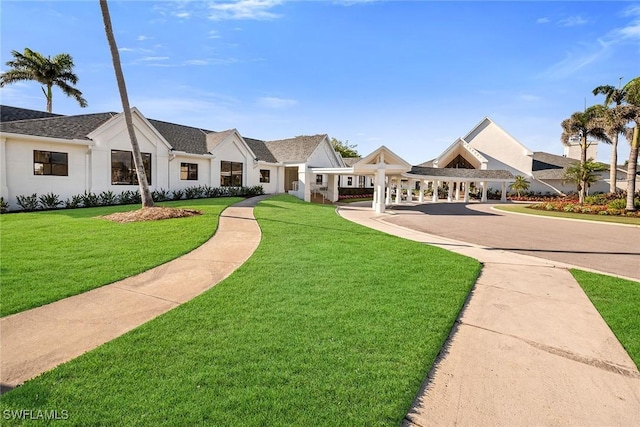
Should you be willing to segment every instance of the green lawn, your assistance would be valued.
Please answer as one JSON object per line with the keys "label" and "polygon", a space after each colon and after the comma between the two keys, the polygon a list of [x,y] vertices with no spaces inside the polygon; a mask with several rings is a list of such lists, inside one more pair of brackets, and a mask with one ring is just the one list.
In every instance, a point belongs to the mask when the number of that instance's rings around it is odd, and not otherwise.
{"label": "green lawn", "polygon": [[203,211],[205,215],[161,221],[154,221],[120,224],[95,217],[116,212],[138,209],[140,205],[117,206],[94,208],[6,214],[0,216],[1,237],[0,242],[0,274],[2,278],[0,315],[4,316],[42,305],[105,285],[152,268],[193,250],[212,236],[216,229],[220,212],[227,206],[242,198],[218,198],[159,203],[164,206],[189,207]]}
{"label": "green lawn", "polygon": [[70,425],[212,425],[272,426],[399,425],[411,404],[448,335],[481,268],[477,261],[436,248],[377,232],[340,218],[332,206],[303,203],[290,196],[276,196],[261,202],[254,212],[264,235],[254,255],[222,283],[198,297],[123,336],[45,374],[8,393],[0,398],[0,409],[67,410]]}
{"label": "green lawn", "polygon": [[640,370],[640,312],[639,308],[640,296],[640,282],[630,281],[609,276],[592,273],[579,270],[570,270],[573,275],[631,357]]}
{"label": "green lawn", "polygon": [[615,223],[636,225],[640,226],[640,218],[634,217],[611,216],[607,215],[600,215],[584,214],[565,212],[540,210],[528,208],[527,205],[517,204],[512,205],[503,205],[495,206],[496,209],[510,212],[523,213],[532,215],[547,216],[553,217],[577,219],[601,222],[606,222]]}

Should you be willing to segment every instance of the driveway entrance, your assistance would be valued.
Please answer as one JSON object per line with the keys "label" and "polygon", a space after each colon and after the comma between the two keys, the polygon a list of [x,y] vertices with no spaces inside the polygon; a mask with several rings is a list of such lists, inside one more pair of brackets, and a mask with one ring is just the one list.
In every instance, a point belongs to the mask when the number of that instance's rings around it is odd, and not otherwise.
{"label": "driveway entrance", "polygon": [[571,221],[538,216],[519,215],[491,209],[496,203],[483,204],[475,203],[404,205],[394,206],[386,211],[395,215],[388,216],[385,221],[423,232],[501,250],[511,251],[631,278],[640,281],[640,227],[624,226],[593,222]]}

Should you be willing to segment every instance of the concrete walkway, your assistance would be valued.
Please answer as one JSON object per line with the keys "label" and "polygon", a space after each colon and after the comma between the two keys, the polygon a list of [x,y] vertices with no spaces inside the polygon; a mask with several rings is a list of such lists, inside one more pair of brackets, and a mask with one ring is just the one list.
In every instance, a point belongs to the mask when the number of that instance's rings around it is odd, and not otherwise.
{"label": "concrete walkway", "polygon": [[368,208],[351,205],[338,208],[339,214],[349,220],[377,230],[404,238],[433,245],[477,259],[484,264],[482,272],[442,354],[425,382],[405,420],[406,426],[442,426],[447,425],[490,426],[623,426],[640,425],[640,374],[633,362],[567,269],[569,265],[502,250],[497,250],[431,235],[392,224],[383,220],[393,214],[376,214]]}
{"label": "concrete walkway", "polygon": [[186,255],[133,277],[46,305],[0,319],[0,381],[3,392],[16,386],[117,337],[191,299],[217,284],[228,276],[250,257],[258,246],[261,238],[260,229],[253,216],[253,207],[267,196],[260,196],[247,199],[224,210],[221,215],[217,231],[209,241]]}

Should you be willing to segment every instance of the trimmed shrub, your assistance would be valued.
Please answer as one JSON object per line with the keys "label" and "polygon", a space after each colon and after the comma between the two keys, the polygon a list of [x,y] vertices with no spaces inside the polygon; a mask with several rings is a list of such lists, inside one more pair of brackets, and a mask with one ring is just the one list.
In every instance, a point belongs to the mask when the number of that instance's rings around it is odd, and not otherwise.
{"label": "trimmed shrub", "polygon": [[160,189],[152,191],[152,197],[154,201],[159,202],[171,200],[171,196],[168,190],[163,189]]}
{"label": "trimmed shrub", "polygon": [[3,197],[0,197],[0,214],[3,214],[7,212],[8,208],[8,204],[4,199]]}
{"label": "trimmed shrub", "polygon": [[51,192],[51,193],[44,194],[39,196],[39,200],[40,206],[44,209],[56,209],[63,204],[58,195]]}
{"label": "trimmed shrub", "polygon": [[82,207],[83,198],[82,195],[75,195],[70,198],[72,199],[66,199],[64,202],[64,206],[65,208],[70,209],[78,208]]}
{"label": "trimmed shrub", "polygon": [[172,193],[172,200],[179,200],[183,198],[184,192],[181,190],[173,190]]}
{"label": "trimmed shrub", "polygon": [[92,192],[88,192],[86,190],[82,196],[82,202],[84,207],[93,207],[101,205],[100,204],[99,196]]}
{"label": "trimmed shrub", "polygon": [[118,197],[111,191],[103,191],[99,196],[99,204],[103,206],[114,205],[118,204]]}
{"label": "trimmed shrub", "polygon": [[20,195],[16,197],[17,204],[21,207],[23,211],[27,212],[31,212],[37,210],[39,206],[38,195],[35,193],[30,196],[26,196]]}

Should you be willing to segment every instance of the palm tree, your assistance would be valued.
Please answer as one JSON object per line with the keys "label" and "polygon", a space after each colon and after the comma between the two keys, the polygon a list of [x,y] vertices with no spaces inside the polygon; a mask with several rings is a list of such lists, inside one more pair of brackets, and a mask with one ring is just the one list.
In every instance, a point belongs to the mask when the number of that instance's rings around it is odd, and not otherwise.
{"label": "palm tree", "polygon": [[124,77],[121,66],[120,58],[112,28],[110,16],[106,0],[100,0],[100,4],[107,38],[109,44],[117,82],[124,112],[125,120],[132,147],[133,157],[139,184],[143,208],[155,206],[150,192],[143,161],[140,149],[137,140],[133,123]]}
{"label": "palm tree", "polygon": [[78,78],[73,72],[74,63],[72,57],[66,53],[55,55],[52,60],[50,56],[46,58],[38,52],[25,48],[24,53],[20,53],[14,50],[11,53],[14,59],[6,62],[6,66],[13,67],[0,75],[0,87],[21,81],[26,81],[33,80],[43,85],[41,88],[46,98],[46,104],[47,112],[52,113],[52,89],[54,85],[60,88],[65,95],[76,99],[80,106],[84,108],[88,105],[86,100],[82,96],[82,92],[72,86],[77,84]]}
{"label": "palm tree", "polygon": [[525,177],[521,175],[517,175],[516,177],[515,175],[515,181],[509,186],[511,190],[517,191],[516,192],[518,197],[520,196],[520,192],[522,191],[526,191],[529,189],[530,183]]}
{"label": "palm tree", "polygon": [[[580,164],[583,165],[587,162],[587,150],[590,144],[590,139],[594,139],[611,143],[603,126],[601,118],[604,114],[605,107],[601,105],[596,105],[588,108],[583,112],[576,112],[572,114],[570,118],[564,120],[561,125],[563,130],[561,140],[563,144],[568,145],[570,140],[575,137],[579,137],[581,152]],[[582,182],[579,186],[578,190],[579,198],[579,203],[583,203],[587,186],[587,182]]]}
{"label": "palm tree", "polygon": [[627,123],[621,116],[619,109],[624,100],[626,94],[626,90],[620,87],[616,88],[610,85],[597,86],[593,91],[593,95],[597,95],[601,94],[605,95],[604,105],[608,107],[612,104],[616,105],[612,108],[607,110],[606,115],[603,117],[605,122],[605,129],[611,141],[612,146],[611,150],[610,171],[610,193],[616,192],[617,186],[617,146],[619,139],[619,135],[625,131],[625,127]]}
{"label": "palm tree", "polygon": [[591,158],[584,163],[577,162],[567,167],[564,174],[563,183],[571,182],[576,184],[579,194],[583,189],[585,190],[589,188],[591,184],[599,180],[599,176],[598,172],[604,171],[608,168],[603,164],[595,161]]}
{"label": "palm tree", "polygon": [[635,122],[633,130],[627,133],[627,137],[631,145],[628,164],[627,177],[627,198],[626,211],[635,211],[634,201],[637,167],[637,163],[640,144],[640,77],[636,77],[630,81],[624,86],[625,94],[625,100],[628,104],[632,117],[631,121]]}

